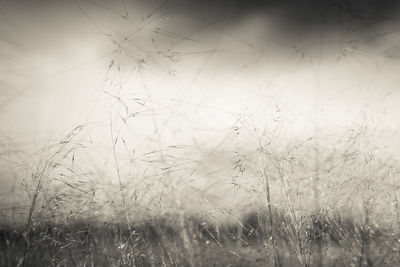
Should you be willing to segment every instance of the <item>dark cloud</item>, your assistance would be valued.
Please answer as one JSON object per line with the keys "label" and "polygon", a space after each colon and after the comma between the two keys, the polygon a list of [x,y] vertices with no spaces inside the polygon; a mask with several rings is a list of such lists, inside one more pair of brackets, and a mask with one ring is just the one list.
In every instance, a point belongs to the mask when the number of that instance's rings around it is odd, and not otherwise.
{"label": "dark cloud", "polygon": [[[96,27],[96,31],[103,29],[108,32],[116,33],[122,36],[132,32],[131,28],[139,25],[143,28],[160,27],[164,29],[166,35],[183,36],[192,36],[198,32],[205,33],[217,31],[223,33],[234,31],[235,38],[241,37],[247,41],[262,46],[264,41],[275,40],[282,43],[293,44],[301,44],[313,41],[323,35],[324,41],[343,41],[346,35],[346,41],[357,40],[371,44],[374,42],[379,43],[385,33],[396,31],[397,18],[400,13],[400,1],[390,0],[266,0],[123,0],[116,1],[96,0],[75,0],[67,1],[57,0],[53,1],[47,0],[30,1],[26,0],[15,1],[3,0],[0,6],[0,11],[9,16],[2,19],[8,22],[18,22],[28,16],[45,23],[39,25],[56,25],[63,24],[62,29],[70,26],[73,31],[88,22]],[[249,26],[245,24],[255,16],[258,20]],[[56,32],[56,30],[47,30],[43,28],[39,31]],[[3,37],[7,29],[1,29]],[[169,16],[171,20],[160,20]],[[125,28],[120,27],[128,21]],[[25,26],[31,30],[30,25]]]}
{"label": "dark cloud", "polygon": [[255,14],[260,16],[276,18],[281,31],[286,32],[300,31],[305,32],[310,31],[314,26],[325,24],[337,29],[348,28],[351,24],[355,29],[369,27],[373,25],[384,23],[391,23],[396,17],[399,12],[400,1],[390,0],[357,0],[353,1],[347,0],[263,0],[174,0],[166,2],[170,11],[190,16],[195,16],[203,18],[205,20],[225,21],[229,23],[240,22],[250,16]]}
{"label": "dark cloud", "polygon": [[335,15],[342,16],[348,16],[357,19],[383,20],[393,16],[398,9],[400,2],[393,0],[315,0],[228,0],[171,0],[170,3],[176,5],[177,10],[180,7],[191,7],[201,12],[215,8],[224,10],[239,18],[250,13],[261,12],[267,14],[272,10],[276,8],[280,9],[284,14],[296,17],[301,17],[311,19],[318,19],[322,17],[329,19],[334,19]]}
{"label": "dark cloud", "polygon": [[220,14],[230,14],[231,17],[239,19],[250,14],[257,13],[263,13],[268,16],[272,10],[279,9],[285,15],[289,17],[297,17],[306,20],[317,21],[323,18],[330,20],[334,20],[339,16],[349,17],[360,20],[369,20],[380,21],[392,18],[398,13],[400,5],[400,1],[394,0],[137,0],[133,1],[129,0],[111,2],[103,0],[79,0],[73,1],[51,0],[39,0],[35,1],[23,0],[13,1],[5,0],[0,2],[0,8],[14,7],[24,9],[44,9],[49,6],[56,7],[63,7],[68,3],[89,3],[99,6],[103,5],[111,9],[117,6],[152,6],[156,8],[168,8],[177,12],[195,12],[206,17],[210,14],[221,12]]}
{"label": "dark cloud", "polygon": [[[63,13],[66,4],[89,6],[96,7],[103,6],[115,13],[122,12],[122,6],[129,6],[133,14],[140,7],[144,7],[153,15],[160,12],[164,12],[202,19],[208,22],[225,23],[239,23],[244,19],[255,14],[269,18],[272,17],[276,18],[281,31],[307,31],[316,25],[325,24],[337,28],[345,27],[351,24],[361,28],[381,23],[391,23],[399,13],[400,1],[392,0],[134,0],[123,0],[111,2],[103,0],[96,0],[54,1],[46,0],[30,1],[26,0],[14,1],[5,0],[0,9],[15,8],[41,12]],[[146,13],[141,15],[146,18]]]}

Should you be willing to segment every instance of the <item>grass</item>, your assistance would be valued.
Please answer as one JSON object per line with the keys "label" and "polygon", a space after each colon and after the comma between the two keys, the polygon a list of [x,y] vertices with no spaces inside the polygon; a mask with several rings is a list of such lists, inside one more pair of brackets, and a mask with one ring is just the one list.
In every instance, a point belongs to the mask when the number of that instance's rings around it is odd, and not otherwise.
{"label": "grass", "polygon": [[[397,177],[396,160],[365,138],[369,133],[352,130],[337,138],[333,146],[323,146],[313,138],[288,142],[285,147],[277,146],[262,134],[255,150],[245,150],[238,136],[238,128],[233,127],[235,147],[231,153],[232,171],[229,182],[234,195],[230,195],[224,182],[188,187],[186,179],[178,180],[168,171],[160,176],[167,180],[157,180],[155,173],[144,177],[134,184],[127,180],[118,164],[117,142],[113,141],[111,157],[120,171],[116,172],[116,184],[95,183],[92,174],[84,173],[76,160],[80,150],[86,151],[88,147],[82,136],[84,126],[78,126],[63,139],[41,150],[32,169],[31,179],[24,182],[30,204],[15,222],[3,221],[0,236],[1,266],[397,266],[400,262],[400,239],[396,181]],[[167,159],[175,152],[176,147],[144,154],[148,170],[169,170],[186,159],[174,156],[172,162]],[[208,202],[218,191],[224,201],[235,201],[231,207],[219,206],[217,201],[202,205],[191,200]],[[306,157],[318,153],[318,164]],[[258,177],[252,177],[255,168],[259,170]]]}
{"label": "grass", "polygon": [[[190,266],[269,266],[273,261],[274,255],[271,243],[271,232],[275,233],[275,243],[278,252],[279,266],[304,266],[294,251],[290,229],[293,224],[284,213],[275,211],[273,217],[276,224],[273,230],[261,222],[269,215],[251,212],[241,219],[241,225],[224,223],[218,225],[207,222],[198,217],[186,217],[185,222],[189,230],[192,259],[188,256],[182,237],[182,229],[172,215],[144,221],[128,227],[124,223],[94,222],[87,221],[64,224],[45,222],[35,225],[27,236],[25,228],[3,227],[0,232],[1,244],[1,266],[21,266],[26,239],[31,244],[25,256],[25,266]],[[316,247],[321,243],[324,266],[395,266],[399,261],[400,235],[393,235],[389,229],[376,229],[355,223],[351,218],[345,218],[339,216],[313,216],[306,218],[300,231],[307,246],[307,264],[314,266],[318,258]],[[368,263],[360,262],[360,253],[364,242],[369,242]]]}
{"label": "grass", "polygon": [[[155,37],[164,30],[152,23],[151,13],[143,17],[143,24],[132,34],[118,38],[104,32],[84,10],[84,6],[77,3],[78,7],[95,26],[117,46],[109,56],[108,66],[95,101],[105,113],[106,118],[96,125],[89,123],[79,125],[63,138],[46,143],[37,153],[30,155],[18,155],[17,161],[11,154],[13,144],[2,145],[1,160],[19,182],[14,191],[16,198],[11,204],[2,204],[0,224],[0,266],[305,266],[400,266],[399,161],[382,141],[383,135],[366,124],[355,124],[347,129],[318,129],[313,136],[295,137],[285,127],[285,113],[275,103],[271,108],[257,120],[250,115],[240,115],[235,124],[203,142],[187,138],[190,134],[176,134],[176,130],[193,129],[179,120],[186,101],[166,102],[177,107],[175,111],[151,93],[150,87],[160,79],[171,80],[175,88],[181,82],[186,100],[186,85],[185,79],[179,80],[170,64],[191,53],[173,49],[180,43],[192,38],[186,37],[166,48],[158,48],[157,38],[150,38],[155,50],[140,49],[134,41],[135,33],[151,29]],[[125,78],[128,66],[134,83],[125,88]],[[192,82],[196,84],[203,67],[198,67]],[[218,52],[206,49],[205,57]],[[146,68],[155,71],[154,77],[145,72]],[[201,113],[201,103],[196,103],[196,112]],[[125,6],[126,15],[120,17],[127,21],[128,14]],[[168,125],[169,115],[175,116]],[[159,43],[164,47],[166,40]]]}
{"label": "grass", "polygon": [[283,133],[284,129],[278,120],[262,129],[250,117],[240,117],[220,143],[210,148],[179,144],[163,146],[160,135],[155,134],[156,149],[151,145],[137,152],[127,131],[133,118],[126,119],[120,113],[129,113],[128,106],[120,97],[110,96],[110,112],[108,130],[108,145],[94,139],[90,132],[99,129],[88,124],[77,126],[63,138],[52,142],[27,158],[24,170],[16,173],[23,177],[21,185],[27,194],[8,211],[4,210],[0,238],[1,254],[0,265],[5,266],[306,266],[395,266],[400,264],[400,229],[397,187],[400,170],[398,159],[379,142],[379,134],[366,126],[358,125],[343,131],[300,139]]}

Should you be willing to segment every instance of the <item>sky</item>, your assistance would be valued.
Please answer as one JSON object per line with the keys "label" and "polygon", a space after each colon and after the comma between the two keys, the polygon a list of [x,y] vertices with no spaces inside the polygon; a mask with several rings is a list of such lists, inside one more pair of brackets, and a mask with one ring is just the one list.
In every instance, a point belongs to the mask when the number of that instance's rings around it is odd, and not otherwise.
{"label": "sky", "polygon": [[[355,125],[365,125],[378,131],[378,141],[398,151],[399,136],[390,134],[399,129],[400,102],[399,77],[400,58],[399,5],[396,1],[315,1],[174,0],[101,1],[97,0],[43,1],[15,1],[1,0],[0,5],[0,130],[3,137],[2,146],[4,156],[17,150],[22,154],[32,155],[46,145],[62,138],[78,125],[86,125],[88,129],[85,136],[95,143],[100,152],[110,148],[110,127],[123,136],[129,147],[143,154],[158,148],[183,145],[214,152],[231,132],[234,126],[245,117],[258,129],[279,127],[282,135],[298,137],[337,133]],[[3,156],[2,182],[9,182],[9,165]],[[104,166],[99,155],[94,165]]]}

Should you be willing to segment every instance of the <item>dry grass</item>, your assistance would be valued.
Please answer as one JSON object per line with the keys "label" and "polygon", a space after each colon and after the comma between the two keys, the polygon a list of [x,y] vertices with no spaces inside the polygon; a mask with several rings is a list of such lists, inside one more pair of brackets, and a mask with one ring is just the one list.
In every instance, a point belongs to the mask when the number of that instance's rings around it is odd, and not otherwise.
{"label": "dry grass", "polygon": [[[158,27],[152,17],[164,4],[142,17],[141,26],[125,37],[105,32],[84,10],[85,6],[75,2],[88,19],[115,45],[97,98],[102,110],[106,110],[107,118],[96,124],[88,122],[78,126],[62,139],[48,142],[36,154],[15,156],[2,143],[1,159],[21,183],[13,190],[19,194],[13,203],[2,203],[0,235],[0,266],[361,266],[400,266],[400,224],[398,188],[400,176],[400,164],[391,151],[381,143],[382,133],[368,127],[368,123],[330,132],[319,129],[315,135],[304,137],[292,136],[285,127],[285,115],[277,105],[275,113],[265,119],[265,123],[255,122],[250,114],[239,116],[235,125],[222,134],[214,134],[211,141],[202,143],[177,140],[174,135],[181,122],[168,125],[168,116],[162,113],[169,109],[158,103],[150,92],[143,69],[156,70],[154,75],[173,80],[176,74],[170,64],[194,52],[185,53],[174,49],[194,35],[197,31],[186,36],[174,35]],[[141,31],[151,31],[154,35],[163,34],[177,41],[162,50],[152,37],[150,42],[155,50],[139,49],[133,38]],[[133,86],[141,86],[141,90],[122,87],[127,72],[121,71],[125,67],[137,76]],[[195,52],[207,56],[217,53],[218,49]],[[192,83],[196,83],[202,67],[195,70]],[[128,22],[128,10],[119,17]],[[174,102],[177,106],[186,104],[182,101]],[[141,132],[136,131],[140,127],[147,128]],[[160,47],[169,43],[164,40]]]}
{"label": "dry grass", "polygon": [[[89,149],[82,136],[85,126],[79,126],[59,142],[42,149],[38,154],[31,178],[23,181],[31,203],[22,214],[25,218],[15,220],[13,225],[4,221],[1,231],[1,266],[266,266],[394,266],[399,264],[400,234],[398,230],[397,167],[395,159],[382,152],[380,147],[370,144],[365,128],[349,131],[335,141],[333,147],[323,146],[313,138],[300,141],[287,142],[285,147],[275,145],[264,132],[259,137],[256,149],[245,151],[239,137],[244,128],[233,127],[235,148],[231,153],[232,171],[229,184],[237,196],[236,208],[219,206],[217,202],[209,204],[212,195],[230,202],[229,188],[223,183],[208,184],[194,188],[186,179],[173,180],[180,172],[166,172],[188,158],[176,157],[175,149],[168,148],[143,155],[148,169],[160,171],[167,183],[160,183],[156,172],[128,183],[122,172],[116,172],[117,182],[108,184],[95,181],[94,173],[82,173],[76,158],[80,151]],[[117,144],[113,138],[112,157],[118,163]],[[314,158],[317,148],[319,161],[316,167]],[[259,171],[258,177],[251,177],[256,167]],[[197,205],[190,207],[190,202],[197,198]],[[204,199],[204,207],[198,203]],[[169,155],[175,155],[171,161]]]}
{"label": "dry grass", "polygon": [[[21,266],[25,257],[25,266],[190,266],[270,266],[274,259],[271,237],[271,231],[275,234],[275,244],[278,254],[278,266],[295,266],[314,265],[318,258],[317,247],[321,243],[323,266],[396,266],[399,261],[399,235],[395,236],[388,229],[376,229],[355,223],[352,219],[335,216],[313,216],[306,218],[302,228],[298,229],[303,239],[306,263],[301,261],[295,252],[297,245],[293,248],[292,223],[284,213],[275,212],[273,216],[277,223],[272,230],[265,224],[258,222],[265,220],[268,215],[253,212],[243,217],[241,221],[242,227],[232,224],[222,224],[218,225],[207,223],[200,218],[190,217],[184,218],[190,234],[191,259],[187,253],[181,233],[185,230],[180,228],[175,216],[167,216],[137,223],[129,227],[122,223],[105,223],[85,221],[66,224],[44,223],[36,224],[27,235],[25,228],[4,227],[1,232],[1,266]],[[369,243],[368,263],[360,262],[363,242]],[[29,239],[29,249],[24,256],[24,247]]]}

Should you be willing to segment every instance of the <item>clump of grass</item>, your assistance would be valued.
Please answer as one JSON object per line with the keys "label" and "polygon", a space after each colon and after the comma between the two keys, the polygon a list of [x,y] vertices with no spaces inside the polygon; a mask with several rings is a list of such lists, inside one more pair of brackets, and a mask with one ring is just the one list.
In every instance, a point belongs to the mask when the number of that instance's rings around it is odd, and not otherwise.
{"label": "clump of grass", "polygon": [[[234,128],[236,144],[232,158],[232,188],[253,198],[236,209],[222,208],[218,211],[189,209],[184,202],[185,178],[178,184],[174,177],[180,172],[170,172],[186,158],[179,158],[175,147],[144,154],[143,158],[150,169],[145,176],[134,179],[136,187],[141,186],[148,193],[157,188],[158,195],[149,197],[139,192],[122,174],[123,166],[118,160],[113,162],[122,172],[114,174],[121,178],[116,184],[97,183],[88,173],[83,174],[76,159],[87,146],[81,135],[86,126],[79,126],[60,141],[41,150],[31,179],[24,182],[30,201],[25,222],[21,222],[19,227],[4,225],[1,233],[2,265],[40,266],[47,265],[95,266],[99,265],[134,266],[207,266],[212,263],[218,265],[258,266],[263,265],[285,266],[344,265],[375,266],[389,266],[398,263],[399,236],[397,219],[380,209],[389,196],[396,215],[397,209],[396,187],[391,187],[396,180],[396,160],[389,157],[385,158],[381,148],[367,142],[366,133],[351,131],[335,141],[330,149],[319,144],[319,164],[309,161],[306,155],[316,154],[314,137],[302,141],[294,140],[279,148],[265,133],[258,136],[260,142],[253,151],[239,139],[244,129]],[[114,160],[118,156],[117,149],[118,141],[114,135],[112,149]],[[165,205],[169,207],[151,210],[152,205]],[[211,199],[209,195],[199,193],[198,198]],[[258,176],[248,177],[254,174],[254,168],[259,170]],[[217,190],[218,182],[210,189]],[[161,181],[147,179],[161,177]],[[319,204],[314,206],[317,197]],[[179,147],[180,153],[186,152]],[[318,174],[319,180],[313,179]]]}
{"label": "clump of grass", "polygon": [[[107,183],[99,179],[98,172],[89,172],[80,160],[94,145],[85,138],[87,125],[77,127],[63,139],[47,146],[31,157],[32,177],[23,181],[31,205],[26,209],[26,218],[16,227],[4,225],[1,233],[2,265],[39,266],[47,265],[96,266],[206,266],[210,264],[248,266],[272,265],[277,266],[353,265],[364,266],[390,266],[398,263],[399,235],[397,217],[392,214],[398,214],[397,192],[398,166],[397,160],[384,153],[384,148],[372,143],[366,128],[352,129],[335,138],[325,140],[327,146],[315,137],[287,140],[276,133],[247,126],[249,122],[244,119],[232,128],[233,134],[225,138],[233,145],[233,150],[226,152],[230,169],[224,182],[215,182],[196,187],[192,182],[198,179],[212,180],[196,175],[206,156],[213,157],[212,153],[189,146],[170,146],[135,155],[121,156],[121,151],[131,152],[121,130],[127,125],[122,120],[120,125],[111,124],[110,158],[115,171],[104,173],[115,182]],[[239,197],[235,207],[218,207],[214,199],[232,200],[225,193],[230,190]],[[189,207],[187,199],[199,201],[194,209]],[[389,202],[392,210],[382,209]],[[226,149],[220,146],[213,151]],[[249,142],[250,137],[258,142]]]}

